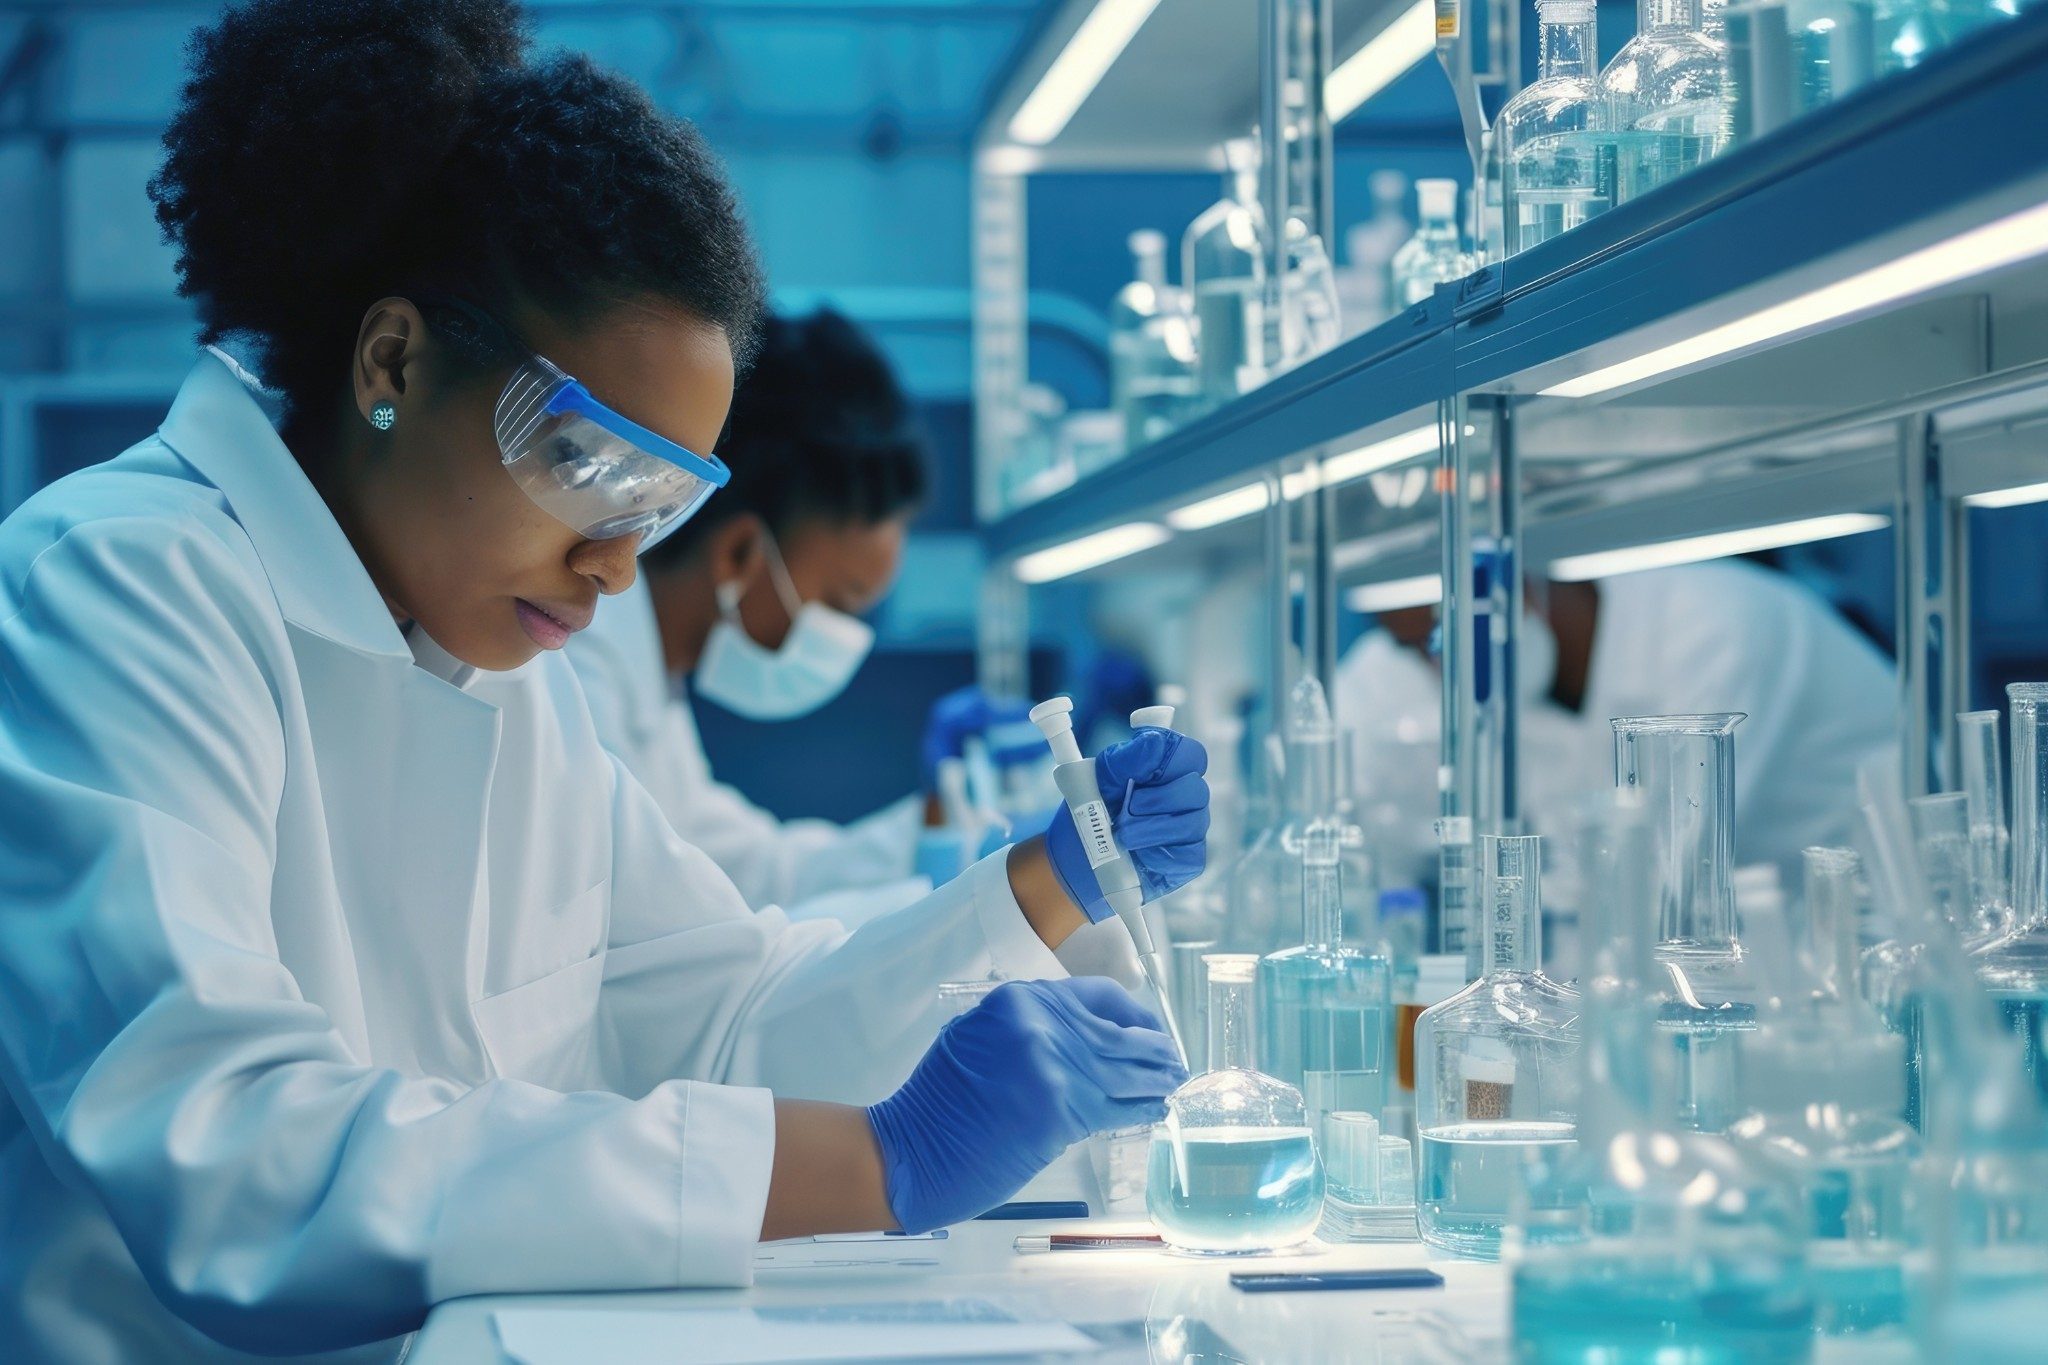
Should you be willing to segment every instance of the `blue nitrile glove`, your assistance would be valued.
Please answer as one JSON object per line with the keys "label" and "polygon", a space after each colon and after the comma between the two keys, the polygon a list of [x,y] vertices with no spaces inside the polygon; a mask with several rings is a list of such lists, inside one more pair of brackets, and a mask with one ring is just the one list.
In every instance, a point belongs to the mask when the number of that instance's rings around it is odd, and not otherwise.
{"label": "blue nitrile glove", "polygon": [[1156,1018],[1119,985],[1103,977],[1070,980],[1010,982],[998,987],[975,1009],[949,1022],[901,1089],[867,1111],[880,1148],[890,1207],[903,1231],[920,1232],[971,1218],[1008,1199],[1072,1144],[1094,1133],[1155,1121],[1164,1116],[1163,1100],[1188,1076]]}
{"label": "blue nitrile glove", "polygon": [[[1205,867],[1210,795],[1205,779],[1206,751],[1198,741],[1172,730],[1145,727],[1126,742],[1106,746],[1096,757],[1097,782],[1109,811],[1114,834],[1137,868],[1147,901],[1155,900],[1195,878]],[[1046,828],[1046,847],[1054,870],[1066,891],[1091,922],[1101,922],[1113,913],[1104,899],[1068,810],[1056,810]]]}
{"label": "blue nitrile glove", "polygon": [[983,733],[994,724],[1027,721],[1030,707],[1021,701],[1000,701],[989,698],[977,684],[970,684],[942,696],[931,708],[921,743],[921,763],[926,792],[937,791],[937,766],[942,759],[962,757],[966,739]]}

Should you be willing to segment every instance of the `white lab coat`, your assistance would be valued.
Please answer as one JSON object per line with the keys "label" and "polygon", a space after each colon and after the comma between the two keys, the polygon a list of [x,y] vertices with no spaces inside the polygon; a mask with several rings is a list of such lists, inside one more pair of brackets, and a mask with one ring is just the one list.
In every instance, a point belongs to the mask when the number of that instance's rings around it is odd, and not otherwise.
{"label": "white lab coat", "polygon": [[689,703],[668,681],[651,595],[642,579],[626,592],[602,602],[591,626],[576,636],[565,652],[579,675],[600,740],[645,786],[677,832],[704,851],[725,871],[750,904],[795,906],[830,893],[885,886],[910,877],[923,814],[922,798],[911,795],[847,826],[816,819],[780,820],[713,776]]}
{"label": "white lab coat", "polygon": [[764,1207],[774,1136],[770,1093],[876,1100],[908,1073],[932,1034],[941,979],[1063,974],[1018,911],[999,855],[926,900],[855,933],[754,911],[600,748],[573,672],[559,656],[477,679],[422,638],[416,658],[335,522],[238,380],[209,356],[192,371],[158,437],[42,491],[0,526],[0,1296],[0,1355],[11,1361],[223,1361],[243,1352],[388,1361],[434,1301],[484,1292],[745,1284]]}
{"label": "white lab coat", "polygon": [[[1740,864],[1776,864],[1786,886],[1797,886],[1801,851],[1809,845],[1847,843],[1854,825],[1857,770],[1864,762],[1896,754],[1897,702],[1892,665],[1818,596],[1784,575],[1740,561],[1722,561],[1633,574],[1601,581],[1595,644],[1584,704],[1576,714],[1548,702],[1523,708],[1522,807],[1537,829],[1559,825],[1575,797],[1613,786],[1613,717],[1739,711],[1749,717],[1735,732],[1737,856]],[[1338,719],[1387,728],[1390,695],[1410,723],[1434,735],[1438,722],[1434,707],[1417,704],[1411,673],[1390,670],[1384,645],[1368,649],[1362,641],[1341,662],[1334,686]]]}

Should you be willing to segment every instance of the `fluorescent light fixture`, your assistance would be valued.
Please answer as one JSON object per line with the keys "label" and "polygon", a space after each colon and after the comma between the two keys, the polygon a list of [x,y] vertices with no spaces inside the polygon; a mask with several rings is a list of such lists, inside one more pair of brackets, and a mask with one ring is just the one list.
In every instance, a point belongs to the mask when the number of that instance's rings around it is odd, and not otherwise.
{"label": "fluorescent light fixture", "polygon": [[1965,506],[1990,509],[2015,507],[2048,501],[2048,482],[1989,491],[1966,496],[1963,500]]}
{"label": "fluorescent light fixture", "polygon": [[1267,487],[1263,482],[1244,486],[1200,500],[1168,512],[1165,519],[1175,529],[1189,531],[1206,529],[1266,510],[1269,496]]}
{"label": "fluorescent light fixture", "polygon": [[1627,385],[1986,273],[2048,252],[2048,202],[1983,225],[1736,320],[1542,390],[1544,396],[1585,397]]}
{"label": "fluorescent light fixture", "polygon": [[1007,131],[1015,142],[1038,146],[1047,144],[1057,137],[1155,9],[1160,0],[1099,0],[1010,120]]}
{"label": "fluorescent light fixture", "polygon": [[1019,557],[1014,566],[1014,574],[1022,583],[1035,584],[1050,582],[1103,565],[1157,546],[1170,538],[1171,532],[1156,523],[1136,522],[1118,526]]}
{"label": "fluorescent light fixture", "polygon": [[1374,614],[1433,604],[1442,600],[1442,575],[1430,574],[1416,577],[1362,585],[1352,590],[1346,597],[1346,603],[1352,610],[1364,614]]}
{"label": "fluorescent light fixture", "polygon": [[1549,564],[1548,576],[1556,581],[1577,582],[1612,577],[1644,570],[1686,564],[1883,529],[1891,524],[1888,515],[1852,512],[1746,529],[1691,537],[1561,558]]}
{"label": "fluorescent light fixture", "polygon": [[1324,485],[1332,486],[1351,481],[1423,455],[1438,453],[1440,446],[1437,427],[1433,424],[1414,429],[1326,459],[1321,466]]}
{"label": "fluorescent light fixture", "polygon": [[1333,123],[1342,119],[1436,50],[1436,20],[1433,0],[1419,0],[1327,75],[1323,92],[1327,116]]}

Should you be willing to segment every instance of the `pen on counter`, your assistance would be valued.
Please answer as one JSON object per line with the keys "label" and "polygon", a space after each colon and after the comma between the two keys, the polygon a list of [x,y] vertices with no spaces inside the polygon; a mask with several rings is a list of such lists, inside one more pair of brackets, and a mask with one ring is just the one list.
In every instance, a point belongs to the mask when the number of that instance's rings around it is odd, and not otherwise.
{"label": "pen on counter", "polygon": [[1143,1250],[1164,1247],[1163,1239],[1156,1235],[1132,1234],[1052,1234],[1016,1237],[1013,1248],[1020,1253],[1090,1250]]}
{"label": "pen on counter", "polygon": [[1082,1219],[1090,1216],[1087,1202],[1079,1200],[1056,1200],[1052,1201],[1014,1201],[999,1205],[977,1216],[976,1221],[994,1221],[1048,1219]]}

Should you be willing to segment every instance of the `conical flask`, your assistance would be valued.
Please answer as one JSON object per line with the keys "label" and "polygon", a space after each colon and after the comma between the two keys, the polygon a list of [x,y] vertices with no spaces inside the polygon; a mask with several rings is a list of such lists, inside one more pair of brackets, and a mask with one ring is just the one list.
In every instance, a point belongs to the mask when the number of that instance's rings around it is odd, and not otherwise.
{"label": "conical flask", "polygon": [[1166,1243],[1181,1251],[1214,1254],[1236,1254],[1275,1250],[1308,1239],[1322,1215],[1324,1176],[1301,1091],[1255,1069],[1254,985],[1257,957],[1243,954],[1214,954],[1204,958],[1210,980],[1208,1069],[1168,1097],[1166,1120],[1154,1128],[1148,1174],[1147,1210]]}

